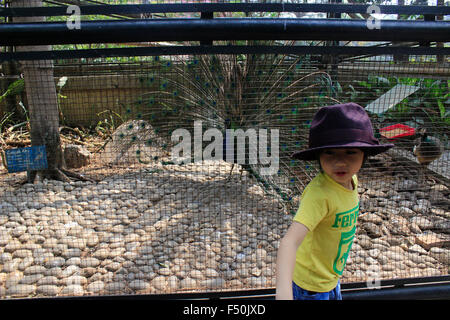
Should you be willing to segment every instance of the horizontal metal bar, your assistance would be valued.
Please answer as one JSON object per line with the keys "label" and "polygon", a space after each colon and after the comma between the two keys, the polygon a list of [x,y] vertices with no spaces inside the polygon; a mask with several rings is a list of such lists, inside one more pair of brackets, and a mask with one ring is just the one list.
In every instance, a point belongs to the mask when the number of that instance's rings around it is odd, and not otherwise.
{"label": "horizontal metal bar", "polygon": [[450,48],[426,47],[359,47],[337,46],[162,46],[158,47],[143,47],[121,48],[66,50],[40,51],[0,53],[0,62],[14,60],[18,61],[33,60],[45,60],[70,59],[91,58],[114,57],[153,56],[223,54],[322,54],[345,55],[392,55],[396,54],[411,55],[450,55]]}
{"label": "horizontal metal bar", "polygon": [[[209,3],[197,4],[193,3],[191,4],[158,4],[136,5],[91,5],[79,6],[82,15],[109,14],[125,14],[158,13],[203,12],[305,12],[328,13],[366,13],[370,4],[299,4],[277,3],[255,3],[251,4],[245,3]],[[450,15],[450,6],[423,6],[409,5],[405,6],[393,5],[379,5],[380,12],[384,14],[435,15]],[[60,6],[56,7],[9,8],[0,8],[0,16],[7,17],[42,16],[56,16],[71,15],[67,11],[68,6]]]}
{"label": "horizontal metal bar", "polygon": [[[388,279],[384,279],[380,280],[379,285],[381,287],[397,287],[410,286],[425,285],[439,283],[450,283],[450,275],[440,275],[438,276],[430,276],[422,277],[406,278]],[[363,289],[367,290],[367,282],[350,282],[341,284],[341,288],[344,290]]]}
{"label": "horizontal metal bar", "polygon": [[421,40],[445,42],[450,40],[450,22],[444,21],[407,21],[385,20],[380,21],[380,29],[369,30],[365,20],[319,19],[281,19],[263,18],[259,19],[237,18],[225,18],[223,19],[168,19],[91,21],[81,22],[79,29],[69,29],[67,24],[63,22],[33,23],[16,23],[0,24],[0,45],[6,45],[15,46],[61,44],[111,43],[145,42],[164,41],[202,41],[225,40],[315,40],[368,41],[417,41]]}
{"label": "horizontal metal bar", "polygon": [[410,286],[398,288],[387,288],[357,291],[342,292],[343,299],[348,300],[421,300],[425,299],[430,300],[437,299],[441,300],[446,299],[450,299],[450,283],[446,283],[442,284],[430,284],[422,286]]}
{"label": "horizontal metal bar", "polygon": [[[70,301],[79,300],[151,300],[211,300],[216,301],[220,300],[235,299],[268,300],[275,300],[275,288],[269,289],[242,290],[228,291],[205,292],[164,294],[160,295],[153,294],[131,295],[113,295],[70,297],[56,297],[34,298],[32,300],[53,300],[57,301],[72,300]],[[366,289],[349,291],[345,289],[341,289],[343,300],[403,300],[426,299],[432,300],[437,299],[441,300],[450,299],[450,283],[436,283],[434,284],[425,284],[414,286],[385,288],[377,289]]]}
{"label": "horizontal metal bar", "polygon": [[[439,276],[380,280],[380,289],[369,289],[366,282],[361,282],[345,283],[341,284],[341,289],[344,300],[367,300],[382,299],[386,300],[433,299],[440,299],[438,300],[450,299],[450,275]],[[69,297],[54,297],[32,298],[33,301],[91,300],[187,300],[217,300],[232,299],[273,300],[275,297],[275,288],[266,288],[264,289],[234,290],[226,291],[215,291],[191,292],[164,294],[148,294],[112,295]],[[25,298],[20,300],[30,300],[29,298]]]}

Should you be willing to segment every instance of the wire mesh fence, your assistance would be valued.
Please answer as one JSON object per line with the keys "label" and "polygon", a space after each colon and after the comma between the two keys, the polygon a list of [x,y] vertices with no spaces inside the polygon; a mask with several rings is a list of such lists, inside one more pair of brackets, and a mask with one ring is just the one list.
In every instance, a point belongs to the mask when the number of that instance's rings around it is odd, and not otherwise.
{"label": "wire mesh fence", "polygon": [[[46,121],[59,121],[59,134],[66,166],[62,167],[70,180],[60,181],[37,176],[35,181],[27,181],[27,172],[8,173],[20,158],[7,157],[8,152],[30,146],[33,135],[27,120],[34,116],[29,109],[31,95],[22,91],[8,97],[2,106],[2,147],[5,151],[1,170],[0,259],[0,293],[3,298],[21,296],[99,295],[234,290],[274,287],[276,254],[280,239],[286,231],[299,204],[300,196],[306,185],[319,170],[317,163],[292,160],[291,153],[307,147],[308,131],[313,114],[322,106],[351,101],[363,105],[371,117],[378,139],[396,144],[391,152],[368,159],[359,175],[360,210],[356,235],[342,279],[343,283],[365,281],[369,284],[384,279],[447,275],[449,266],[448,141],[448,64],[437,63],[435,56],[412,56],[402,63],[393,63],[391,56],[352,58],[330,67],[322,62],[323,56],[275,54],[242,54],[238,55],[196,55],[111,58],[49,62],[27,61],[23,70],[47,69],[52,71],[34,79],[29,75],[24,77],[36,91],[33,98],[41,105]],[[49,98],[44,92],[53,86],[57,95]],[[53,99],[56,110],[46,110]]]}
{"label": "wire mesh fence", "polygon": [[[201,45],[186,42],[156,43],[97,44],[92,51],[72,44],[55,46],[53,54],[48,47],[2,49],[0,87],[0,140],[2,163],[0,170],[0,299],[27,297],[91,296],[219,292],[275,288],[277,249],[299,207],[305,186],[321,171],[318,161],[293,160],[292,153],[307,148],[312,116],[323,106],[352,102],[363,105],[372,122],[378,140],[396,145],[390,151],[366,159],[358,175],[359,212],[354,242],[342,255],[342,284],[364,283],[370,289],[383,280],[448,276],[450,256],[449,157],[449,57],[442,54],[448,43],[429,43],[424,39],[401,44],[398,51],[391,43],[343,41],[322,38],[316,41],[223,41],[199,40]],[[205,2],[192,1],[184,7],[166,13],[158,6],[147,6],[143,13],[114,11],[107,19],[141,19],[183,17],[201,20],[234,16],[226,10],[207,17],[191,5]],[[316,18],[337,18],[341,13],[355,20],[365,16],[365,8],[349,12],[343,7],[314,7]],[[272,17],[308,17],[305,7],[294,13],[286,13],[283,5]],[[151,4],[186,4],[185,0],[155,1]],[[207,3],[251,3],[255,1],[211,1]],[[13,22],[27,21],[16,11]],[[86,8],[98,14],[108,7]],[[102,4],[120,4],[124,1],[104,0]],[[239,16],[258,17],[258,13],[247,12]],[[259,4],[280,4],[284,1],[266,1]],[[53,10],[52,18],[62,13]]]}

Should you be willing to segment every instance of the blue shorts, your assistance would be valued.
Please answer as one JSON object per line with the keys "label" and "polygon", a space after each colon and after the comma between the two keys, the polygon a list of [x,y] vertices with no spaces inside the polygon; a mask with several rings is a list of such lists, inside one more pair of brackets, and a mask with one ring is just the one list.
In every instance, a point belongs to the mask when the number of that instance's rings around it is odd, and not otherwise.
{"label": "blue shorts", "polygon": [[298,286],[293,282],[292,281],[293,292],[293,296],[294,300],[342,300],[342,298],[340,286],[340,282],[338,280],[338,283],[336,287],[332,290],[328,292],[313,292],[305,290]]}

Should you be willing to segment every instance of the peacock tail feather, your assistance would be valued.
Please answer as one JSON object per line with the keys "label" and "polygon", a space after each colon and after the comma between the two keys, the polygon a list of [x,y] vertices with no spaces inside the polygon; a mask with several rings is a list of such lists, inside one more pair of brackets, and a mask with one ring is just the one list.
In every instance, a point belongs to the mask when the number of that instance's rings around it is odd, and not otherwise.
{"label": "peacock tail feather", "polygon": [[[120,134],[120,138],[130,144],[138,144],[155,145],[169,151],[174,144],[171,139],[172,133],[179,128],[194,133],[194,121],[202,121],[202,131],[212,128],[218,129],[225,136],[226,129],[253,129],[279,130],[279,168],[275,174],[261,175],[260,170],[265,164],[241,163],[241,167],[259,182],[268,193],[282,198],[289,211],[295,210],[297,205],[293,203],[317,170],[315,164],[302,162],[290,158],[293,152],[307,146],[310,119],[320,106],[339,103],[334,97],[333,83],[329,75],[325,72],[313,67],[309,55],[299,56],[280,54],[259,54],[225,55],[182,56],[176,58],[154,57],[154,70],[142,79],[142,83],[150,89],[126,110],[130,119],[136,119]],[[245,151],[246,160],[253,146],[246,146]],[[143,150],[138,149],[136,154],[139,159],[143,158]],[[270,142],[266,153],[271,154]],[[204,147],[211,142],[204,142]]]}

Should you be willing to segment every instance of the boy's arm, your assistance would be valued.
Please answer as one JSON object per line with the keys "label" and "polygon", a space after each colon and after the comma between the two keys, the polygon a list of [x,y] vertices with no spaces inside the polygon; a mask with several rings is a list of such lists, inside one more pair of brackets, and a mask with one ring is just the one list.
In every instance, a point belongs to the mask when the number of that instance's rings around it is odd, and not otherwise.
{"label": "boy's arm", "polygon": [[293,300],[292,284],[292,280],[296,259],[296,253],[298,248],[302,242],[308,231],[308,228],[304,225],[298,222],[294,221],[288,229],[284,237],[281,239],[277,256],[276,279],[276,300]]}

